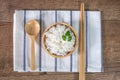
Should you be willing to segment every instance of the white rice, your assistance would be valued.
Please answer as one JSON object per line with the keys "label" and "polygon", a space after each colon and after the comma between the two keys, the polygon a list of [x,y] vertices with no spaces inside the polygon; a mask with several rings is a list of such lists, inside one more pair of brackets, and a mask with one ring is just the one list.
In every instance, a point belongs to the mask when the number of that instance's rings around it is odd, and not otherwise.
{"label": "white rice", "polygon": [[[61,25],[57,25],[56,27],[53,27],[48,30],[45,34],[46,35],[46,39],[45,43],[47,48],[51,53],[57,55],[64,56],[68,53],[67,52],[71,51],[74,47],[75,41],[75,37],[73,33],[73,31],[72,33],[70,29],[66,27]],[[69,31],[71,36],[72,36],[72,37],[71,41],[66,40],[66,41],[63,40],[62,35],[66,35],[64,34],[68,31]]]}

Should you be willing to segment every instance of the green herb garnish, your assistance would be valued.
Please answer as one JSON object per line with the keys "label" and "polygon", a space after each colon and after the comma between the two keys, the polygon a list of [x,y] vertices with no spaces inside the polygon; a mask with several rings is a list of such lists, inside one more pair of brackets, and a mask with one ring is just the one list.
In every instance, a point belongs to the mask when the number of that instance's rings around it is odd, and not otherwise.
{"label": "green herb garnish", "polygon": [[66,36],[64,35],[62,35],[62,38],[65,42],[66,40]]}
{"label": "green herb garnish", "polygon": [[65,34],[65,36],[70,36],[70,31],[67,31]]}
{"label": "green herb garnish", "polygon": [[72,36],[68,36],[68,41],[71,41],[72,40]]}
{"label": "green herb garnish", "polygon": [[68,31],[64,34],[66,35],[62,35],[62,38],[65,42],[66,40],[67,38],[67,41],[71,41],[72,40],[72,36],[70,35],[70,31]]}

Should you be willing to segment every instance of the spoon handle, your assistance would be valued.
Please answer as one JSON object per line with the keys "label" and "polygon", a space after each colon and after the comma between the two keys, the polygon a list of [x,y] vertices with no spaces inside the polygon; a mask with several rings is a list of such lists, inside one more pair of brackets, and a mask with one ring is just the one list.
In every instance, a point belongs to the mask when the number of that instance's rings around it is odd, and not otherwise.
{"label": "spoon handle", "polygon": [[30,64],[31,70],[35,70],[35,52],[34,43],[34,39],[35,41],[34,37],[31,37],[31,49],[30,60]]}

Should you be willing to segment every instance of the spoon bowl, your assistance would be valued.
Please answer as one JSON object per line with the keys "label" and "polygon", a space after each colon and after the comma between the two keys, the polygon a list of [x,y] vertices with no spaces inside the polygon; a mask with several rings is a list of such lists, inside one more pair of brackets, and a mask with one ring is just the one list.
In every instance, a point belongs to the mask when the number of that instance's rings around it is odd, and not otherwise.
{"label": "spoon bowl", "polygon": [[31,36],[37,36],[40,30],[40,28],[39,23],[35,20],[31,20],[27,22],[25,26],[26,33]]}
{"label": "spoon bowl", "polygon": [[31,47],[30,60],[30,64],[31,70],[35,70],[36,69],[35,64],[35,50],[34,45],[35,39],[39,33],[40,29],[40,27],[39,23],[35,20],[31,20],[27,22],[25,26],[25,30],[27,34],[30,39],[31,43]]}

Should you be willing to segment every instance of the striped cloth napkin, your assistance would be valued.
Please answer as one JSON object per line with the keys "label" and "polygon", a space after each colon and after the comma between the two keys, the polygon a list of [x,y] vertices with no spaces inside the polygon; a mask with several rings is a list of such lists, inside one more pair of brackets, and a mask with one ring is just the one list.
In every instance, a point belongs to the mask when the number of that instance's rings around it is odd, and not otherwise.
{"label": "striped cloth napkin", "polygon": [[[36,70],[33,72],[78,72],[78,52],[79,54],[78,49],[74,51],[74,53],[70,56],[63,58],[60,59],[52,57],[49,54],[45,53],[42,47],[41,42],[41,37],[42,33],[45,29],[47,27],[52,24],[56,22],[65,22],[73,26],[79,37],[79,17],[80,13],[79,11],[61,10],[15,10],[14,17],[14,28],[13,32],[14,54],[14,71],[23,72],[31,72],[30,65],[30,58],[29,60],[30,52],[30,42],[28,37],[25,32],[25,26],[26,22],[32,19],[38,20],[39,23],[41,28],[40,33],[35,43],[35,48]],[[86,36],[86,72],[101,72],[103,69],[102,65],[102,61],[101,40],[101,12],[99,11],[86,11],[85,14],[85,18],[86,28],[85,32]]]}

